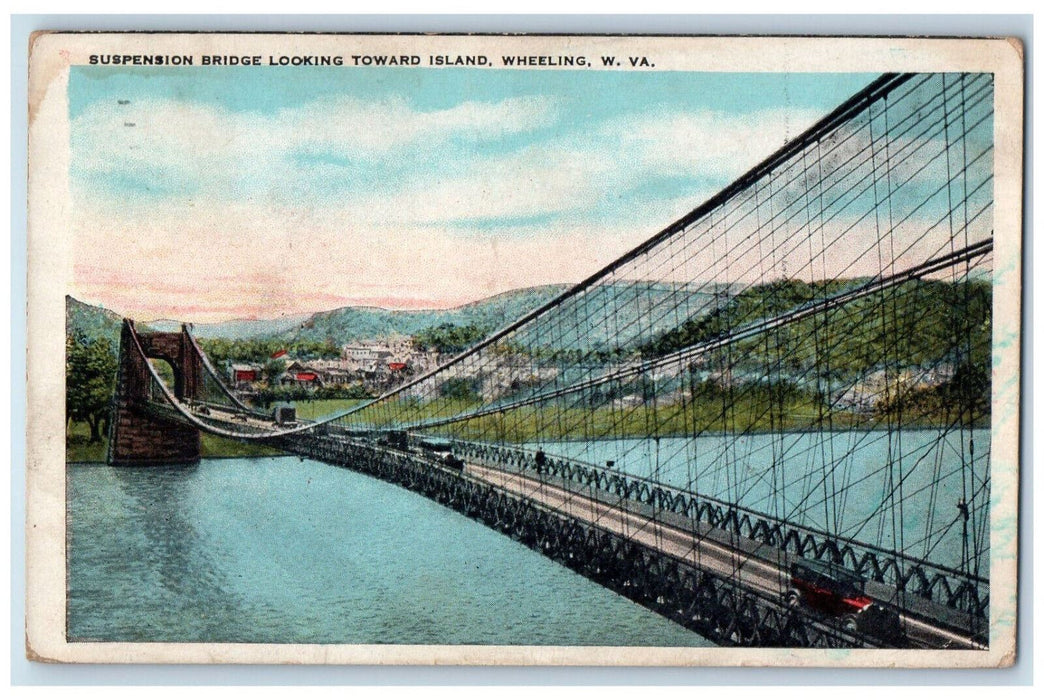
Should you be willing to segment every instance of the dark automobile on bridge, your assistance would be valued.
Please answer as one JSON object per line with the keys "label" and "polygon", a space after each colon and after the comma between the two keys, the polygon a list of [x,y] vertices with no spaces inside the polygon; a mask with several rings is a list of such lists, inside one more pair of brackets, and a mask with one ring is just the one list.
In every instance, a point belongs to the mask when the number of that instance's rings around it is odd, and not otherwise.
{"label": "dark automobile on bridge", "polygon": [[392,430],[385,433],[378,439],[378,443],[398,450],[409,451],[409,440],[407,434],[402,431],[396,431]]}
{"label": "dark automobile on bridge", "polygon": [[449,440],[430,438],[418,440],[417,445],[420,449],[429,454],[447,467],[459,471],[463,470],[464,465],[463,461],[452,453],[453,445]]}
{"label": "dark automobile on bridge", "polygon": [[434,454],[440,457],[444,457],[452,452],[452,445],[450,441],[446,440],[430,438],[426,438],[418,441],[417,446],[426,452]]}
{"label": "dark automobile on bridge", "polygon": [[903,637],[898,613],[878,603],[865,592],[866,579],[855,573],[835,564],[812,561],[804,561],[790,565],[790,586],[785,596],[786,604],[793,609],[807,609],[824,616],[839,619],[842,627],[847,632],[864,634],[892,641]]}

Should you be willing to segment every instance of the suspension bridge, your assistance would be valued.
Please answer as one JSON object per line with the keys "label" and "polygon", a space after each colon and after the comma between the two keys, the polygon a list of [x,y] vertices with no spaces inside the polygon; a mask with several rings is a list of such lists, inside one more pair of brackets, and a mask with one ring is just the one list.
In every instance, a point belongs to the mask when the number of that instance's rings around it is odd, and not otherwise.
{"label": "suspension bridge", "polygon": [[[607,266],[432,370],[353,408],[321,420],[287,423],[237,397],[190,333],[140,333],[132,320],[124,320],[108,459],[111,464],[156,464],[198,460],[201,431],[359,470],[423,494],[722,644],[743,646],[983,648],[988,644],[993,181],[993,82],[990,74],[890,74],[882,76],[702,205]],[[169,363],[174,380],[162,378],[154,361]]]}

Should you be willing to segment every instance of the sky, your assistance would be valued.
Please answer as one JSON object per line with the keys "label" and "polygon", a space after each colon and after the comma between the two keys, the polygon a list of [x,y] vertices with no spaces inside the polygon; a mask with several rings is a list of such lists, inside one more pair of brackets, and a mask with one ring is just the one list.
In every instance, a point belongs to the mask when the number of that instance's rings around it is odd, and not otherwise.
{"label": "sky", "polygon": [[522,286],[579,281],[688,212],[869,83],[875,75],[717,73],[384,68],[77,67],[70,74],[71,189],[75,246],[74,296],[141,320],[168,318],[197,322],[276,317],[358,304],[405,309],[451,307]]}

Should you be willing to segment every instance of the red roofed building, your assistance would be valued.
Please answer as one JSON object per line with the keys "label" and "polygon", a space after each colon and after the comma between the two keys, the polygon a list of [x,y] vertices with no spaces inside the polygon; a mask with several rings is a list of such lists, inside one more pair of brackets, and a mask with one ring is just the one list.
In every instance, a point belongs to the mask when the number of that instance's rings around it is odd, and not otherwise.
{"label": "red roofed building", "polygon": [[261,377],[261,368],[255,365],[249,364],[231,364],[231,377],[233,385],[240,386],[238,385],[247,384],[259,381]]}
{"label": "red roofed building", "polygon": [[321,386],[323,383],[320,373],[313,368],[306,366],[297,361],[292,361],[288,365],[284,373],[280,379],[280,384],[285,385],[293,385],[311,388]]}

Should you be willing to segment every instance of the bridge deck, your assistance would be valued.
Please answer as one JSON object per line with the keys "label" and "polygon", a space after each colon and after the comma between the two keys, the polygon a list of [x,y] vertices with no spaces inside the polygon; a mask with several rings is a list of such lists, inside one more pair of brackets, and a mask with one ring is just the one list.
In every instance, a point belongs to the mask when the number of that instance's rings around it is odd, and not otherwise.
{"label": "bridge deck", "polygon": [[[788,588],[790,555],[764,544],[733,536],[701,523],[680,525],[680,516],[669,514],[653,515],[650,506],[602,492],[581,493],[559,480],[557,484],[547,477],[538,478],[469,462],[464,470],[467,475],[564,513],[573,518],[603,527],[656,550],[688,562],[700,569],[736,579],[747,588],[768,596],[781,596]],[[905,632],[914,644],[930,648],[980,648],[966,635],[946,628],[960,624],[959,614],[942,606],[925,601],[915,611],[909,610],[902,617]],[[885,600],[896,597],[894,588],[871,582],[868,590],[876,599]]]}

